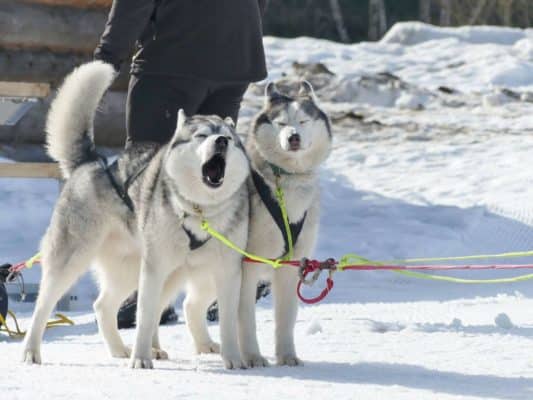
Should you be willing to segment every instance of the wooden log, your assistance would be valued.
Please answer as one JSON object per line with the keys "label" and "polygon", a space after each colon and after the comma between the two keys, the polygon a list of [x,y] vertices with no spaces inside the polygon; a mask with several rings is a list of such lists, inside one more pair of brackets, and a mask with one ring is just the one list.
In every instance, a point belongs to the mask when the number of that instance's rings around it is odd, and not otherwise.
{"label": "wooden log", "polygon": [[62,7],[53,7],[42,5],[21,4],[18,0],[0,0],[0,48],[9,49],[44,49],[56,52],[65,53],[92,54],[104,29],[108,11]]}
{"label": "wooden log", "polygon": [[14,82],[4,82],[0,81],[0,96],[9,97],[32,97],[43,98],[49,96],[51,88],[49,84],[43,83]]}
{"label": "wooden log", "polygon": [[[97,146],[120,147],[124,145],[125,139],[125,109],[126,93],[111,91],[106,94],[100,106],[95,119],[95,141]],[[47,115],[53,96],[47,98],[39,101],[15,126],[0,126],[0,143],[12,145],[27,144],[45,144],[45,124]]]}
{"label": "wooden log", "polygon": [[[48,83],[55,87],[61,83],[67,74],[71,72],[75,67],[93,59],[91,55],[63,54],[56,54],[46,51],[14,51],[0,50],[0,80],[4,81],[27,82],[35,82]],[[125,64],[120,75],[115,81],[113,87],[114,90],[123,90],[127,89],[128,83],[128,72],[129,66]]]}
{"label": "wooden log", "polygon": [[14,163],[0,163],[0,178],[44,178],[61,179],[62,177],[59,167],[57,163],[19,162]]}
{"label": "wooden log", "polygon": [[104,8],[108,8],[112,5],[112,0],[20,0],[25,3],[36,4],[43,4],[51,6],[64,6],[81,8],[85,9],[90,8],[97,8],[95,9]]}

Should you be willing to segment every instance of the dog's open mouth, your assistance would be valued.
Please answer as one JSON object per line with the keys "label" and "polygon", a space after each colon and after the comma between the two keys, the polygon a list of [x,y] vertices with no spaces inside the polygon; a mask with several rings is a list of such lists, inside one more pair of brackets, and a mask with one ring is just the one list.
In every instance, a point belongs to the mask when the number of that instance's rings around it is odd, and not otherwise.
{"label": "dog's open mouth", "polygon": [[217,153],[208,161],[202,166],[202,174],[204,183],[208,186],[213,188],[217,188],[223,185],[226,165],[225,157],[221,154]]}

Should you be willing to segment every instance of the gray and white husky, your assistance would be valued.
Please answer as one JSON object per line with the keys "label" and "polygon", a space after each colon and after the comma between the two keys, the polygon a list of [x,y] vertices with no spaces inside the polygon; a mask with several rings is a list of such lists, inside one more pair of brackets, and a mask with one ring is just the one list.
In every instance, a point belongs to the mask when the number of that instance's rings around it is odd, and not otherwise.
{"label": "gray and white husky", "polygon": [[[294,245],[294,258],[311,257],[314,248],[319,224],[319,193],[318,168],[330,153],[332,139],[329,119],[318,106],[311,85],[304,80],[296,87],[286,83],[271,84],[267,85],[265,106],[254,121],[246,146],[252,165],[252,175],[249,181],[251,201],[248,252],[269,258],[279,258],[288,253],[288,241],[280,208],[276,200],[275,192],[277,184],[283,189]],[[296,289],[299,271],[295,268],[285,267],[275,270],[270,266],[244,262],[239,315],[239,342],[243,361],[248,367],[267,366],[267,361],[260,353],[256,335],[255,310],[256,287],[259,280],[271,280],[274,298],[276,356],[278,364],[292,366],[302,364],[296,355],[293,332],[297,314],[297,302]]]}
{"label": "gray and white husky", "polygon": [[51,108],[47,126],[48,153],[59,162],[66,181],[41,245],[43,277],[32,322],[25,341],[24,360],[28,363],[41,363],[40,346],[46,321],[58,299],[93,262],[101,292],[94,306],[100,330],[111,354],[116,357],[129,357],[130,351],[121,340],[117,327],[117,311],[122,301],[138,287],[137,336],[131,356],[131,366],[135,368],[152,368],[152,347],[162,356],[156,327],[162,311],[182,288],[187,290],[184,308],[186,320],[198,352],[218,352],[218,346],[210,339],[204,316],[209,304],[216,298],[220,305],[221,354],[227,368],[242,368],[237,339],[237,314],[242,265],[240,255],[212,238],[200,228],[203,219],[239,246],[246,246],[248,225],[249,204],[246,180],[249,174],[249,162],[231,121],[212,116],[188,117],[180,110],[176,132],[168,145],[138,145],[126,150],[113,165],[106,167],[94,149],[93,136],[93,118],[100,100],[112,81],[114,73],[112,67],[100,62],[92,62],[77,69],[67,78]]}

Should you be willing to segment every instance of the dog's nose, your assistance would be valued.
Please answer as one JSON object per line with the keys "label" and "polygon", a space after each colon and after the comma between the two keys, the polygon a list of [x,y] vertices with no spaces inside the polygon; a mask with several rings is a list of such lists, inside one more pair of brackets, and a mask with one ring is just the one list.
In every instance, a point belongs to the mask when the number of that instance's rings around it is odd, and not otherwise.
{"label": "dog's nose", "polygon": [[295,133],[294,133],[289,136],[288,141],[289,145],[289,149],[292,151],[297,151],[300,149],[301,143],[301,138],[299,134]]}
{"label": "dog's nose", "polygon": [[228,145],[228,139],[222,135],[215,140],[215,150],[218,152],[223,152],[227,149]]}
{"label": "dog's nose", "polygon": [[299,144],[301,140],[300,135],[296,133],[294,134],[292,134],[288,139],[289,143],[292,144]]}

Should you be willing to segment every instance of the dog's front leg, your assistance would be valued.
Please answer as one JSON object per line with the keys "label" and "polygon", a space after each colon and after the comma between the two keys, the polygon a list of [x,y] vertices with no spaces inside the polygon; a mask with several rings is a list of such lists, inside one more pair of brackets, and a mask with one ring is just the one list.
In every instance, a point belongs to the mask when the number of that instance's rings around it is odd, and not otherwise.
{"label": "dog's front leg", "polygon": [[143,258],[140,274],[136,326],[136,339],[130,363],[130,367],[139,369],[144,368],[153,368],[152,357],[152,341],[156,325],[159,321],[160,315],[160,294],[163,288],[165,281],[169,274],[170,270],[164,261],[158,258],[148,255]]}
{"label": "dog's front leg", "polygon": [[237,331],[239,296],[241,284],[241,260],[232,254],[223,254],[223,259],[228,260],[223,267],[217,266],[215,269],[215,276],[217,296],[219,307],[219,320],[221,344],[221,354],[226,368],[231,369],[246,368],[239,354]]}
{"label": "dog's front leg", "polygon": [[275,314],[275,324],[276,356],[278,365],[282,365],[295,366],[303,364],[296,355],[294,340],[294,329],[297,316],[298,306],[298,299],[296,293],[298,278],[297,270],[286,268],[282,268],[274,271],[273,287]]}
{"label": "dog's front leg", "polygon": [[239,331],[239,344],[242,358],[246,366],[251,368],[268,366],[268,361],[261,355],[257,339],[256,324],[256,315],[255,311],[256,305],[257,285],[259,281],[259,270],[262,266],[243,263],[241,293],[240,293],[238,333]]}

